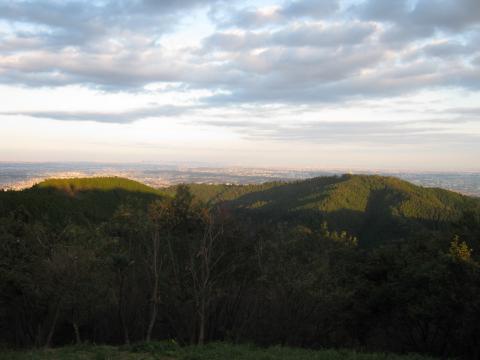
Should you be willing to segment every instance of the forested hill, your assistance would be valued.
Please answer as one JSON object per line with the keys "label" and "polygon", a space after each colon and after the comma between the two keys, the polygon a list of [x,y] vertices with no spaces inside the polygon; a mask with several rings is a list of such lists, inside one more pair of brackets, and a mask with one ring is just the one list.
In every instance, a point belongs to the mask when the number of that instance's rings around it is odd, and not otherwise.
{"label": "forested hill", "polygon": [[93,178],[84,178],[62,179],[52,179],[46,180],[34,186],[33,189],[54,189],[73,194],[90,190],[105,191],[120,190],[134,192],[138,193],[161,194],[160,191],[136,181],[119,177],[97,177]]}
{"label": "forested hill", "polygon": [[[344,176],[321,177],[295,182],[274,182],[256,185],[220,185],[192,184],[188,187],[197,200],[208,203],[220,203],[258,221],[299,224],[318,229],[324,221],[337,231],[343,230],[358,237],[363,244],[374,244],[388,240],[406,237],[423,230],[444,230],[449,224],[458,220],[464,212],[480,209],[480,200],[442,189],[421,187],[393,177],[358,175],[342,175]],[[0,215],[20,208],[33,217],[48,218],[53,221],[96,222],[108,220],[121,204],[130,203],[143,208],[152,200],[174,196],[176,187],[158,190],[132,180],[115,177],[71,179],[50,179],[24,191],[0,193]]]}
{"label": "forested hill", "polygon": [[372,244],[394,238],[406,237],[423,230],[443,230],[461,217],[464,212],[479,211],[480,200],[443,189],[421,187],[393,177],[358,175],[342,175],[344,176],[320,177],[301,181],[285,183],[274,182],[257,185],[240,186],[232,185],[207,185],[197,184],[189,186],[195,196],[205,201],[223,202],[252,215],[255,219],[299,223],[313,227],[319,226],[325,221],[335,230],[345,230],[358,237],[364,243]]}
{"label": "forested hill", "polygon": [[128,203],[132,203],[140,207],[145,207],[151,202],[164,196],[164,192],[135,181],[118,177],[98,177],[96,178],[50,179],[42,182],[28,189],[21,191],[12,191],[0,192],[0,217],[6,216],[13,211],[21,212],[26,216],[39,220],[45,220],[63,226],[66,222],[71,222],[83,224],[88,223],[97,223],[109,220],[121,205]]}
{"label": "forested hill", "polygon": [[408,353],[415,352],[449,358],[480,359],[480,221],[479,200],[444,190],[423,188],[394,178],[344,175],[286,183],[270,183],[253,186],[185,185],[158,190],[134,181],[120,178],[50,180],[23,191],[0,192],[0,344],[18,348],[59,346],[74,343],[116,344],[171,339],[181,345],[220,341],[318,348],[349,348],[354,350]]}

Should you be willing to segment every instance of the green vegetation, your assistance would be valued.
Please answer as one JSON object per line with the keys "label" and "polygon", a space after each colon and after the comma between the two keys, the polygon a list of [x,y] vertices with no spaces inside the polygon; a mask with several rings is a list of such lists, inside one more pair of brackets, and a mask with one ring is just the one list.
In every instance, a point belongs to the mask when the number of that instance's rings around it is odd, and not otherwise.
{"label": "green vegetation", "polygon": [[[117,178],[53,180],[23,191],[0,193],[0,344],[10,348],[24,349],[57,347],[59,349],[10,354],[35,358],[126,358],[212,359],[235,358],[283,359],[336,358],[396,358],[392,356],[355,354],[355,351],[423,354],[442,358],[453,357],[476,359],[480,358],[480,221],[479,200],[442,190],[421,188],[395,178],[344,175],[289,183],[272,183],[255,186],[182,185],[159,191],[129,180]],[[234,347],[215,342],[249,343],[272,348]],[[82,344],[122,344],[122,348],[90,347]],[[163,344],[150,341],[174,339],[181,347]],[[311,351],[306,349],[350,349],[346,351]],[[60,348],[75,343],[76,347]]]}
{"label": "green vegetation", "polygon": [[161,191],[132,180],[114,177],[106,178],[53,179],[45,181],[29,189],[17,192],[11,191],[0,193],[0,216],[5,216],[14,211],[24,210],[28,216],[53,224],[64,226],[69,223],[84,224],[97,224],[112,217],[116,209],[125,202],[138,202],[137,206],[146,207],[148,203],[165,195]]}
{"label": "green vegetation", "polygon": [[252,346],[245,346],[214,343],[202,347],[194,346],[181,348],[162,343],[146,343],[128,347],[92,346],[77,346],[58,349],[53,349],[22,352],[13,352],[0,354],[1,358],[7,360],[115,360],[216,360],[428,360],[429,358],[417,355],[370,354],[344,350],[315,350],[295,349],[282,347],[260,348]]}
{"label": "green vegetation", "polygon": [[420,187],[393,177],[357,175],[345,175],[340,177],[324,177],[288,183],[269,183],[258,185],[239,186],[235,185],[189,185],[193,194],[204,201],[223,202],[236,209],[243,209],[244,213],[256,219],[281,221],[317,228],[325,221],[334,229],[338,231],[345,230],[359,238],[361,245],[372,245],[411,236],[415,233],[427,230],[445,230],[452,222],[457,222],[465,211],[480,208],[480,200],[442,189]]}
{"label": "green vegetation", "polygon": [[133,180],[117,177],[98,177],[94,178],[80,178],[58,179],[49,179],[34,186],[34,189],[47,189],[51,188],[59,190],[72,195],[89,190],[104,191],[121,190],[133,192],[153,194],[162,195],[162,192],[139,182]]}
{"label": "green vegetation", "polygon": [[[203,201],[224,202],[231,202],[244,208],[255,207],[255,203],[262,202],[264,210],[269,211],[276,209],[280,211],[297,211],[314,209],[323,212],[333,212],[343,209],[362,212],[368,211],[370,207],[388,210],[396,215],[421,219],[435,219],[439,212],[444,213],[445,217],[458,215],[463,207],[478,205],[478,200],[449,191],[435,188],[424,188],[393,177],[358,175],[345,175],[341,176],[325,177],[293,182],[275,182],[256,185],[218,185],[196,184],[189,185],[191,191],[194,196]],[[175,186],[165,190],[173,195],[175,191]]]}

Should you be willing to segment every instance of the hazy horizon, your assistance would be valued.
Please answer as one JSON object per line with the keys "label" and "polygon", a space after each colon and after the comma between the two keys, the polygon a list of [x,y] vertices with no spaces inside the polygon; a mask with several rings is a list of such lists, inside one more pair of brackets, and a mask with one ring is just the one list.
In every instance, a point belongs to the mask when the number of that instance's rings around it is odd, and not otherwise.
{"label": "hazy horizon", "polygon": [[146,165],[165,167],[175,167],[179,168],[183,167],[193,169],[197,168],[225,169],[233,168],[246,169],[263,169],[300,171],[304,170],[317,171],[339,171],[365,173],[370,173],[381,172],[394,174],[398,172],[415,173],[480,173],[480,168],[462,169],[456,170],[437,168],[422,168],[408,167],[404,168],[386,167],[340,167],[300,166],[262,165],[255,165],[228,163],[224,163],[193,161],[133,161],[129,162],[121,161],[96,161],[92,160],[62,161],[47,161],[43,160],[31,161],[18,161],[0,160],[0,165],[11,164],[39,165],[46,164],[57,165],[62,164],[75,166],[76,165],[85,165],[92,164],[105,166],[112,165],[139,166]]}
{"label": "hazy horizon", "polygon": [[347,174],[392,176],[426,187],[438,187],[472,196],[480,196],[480,172],[426,171],[400,170],[402,169],[388,170],[377,169],[367,170],[343,169],[288,168],[284,167],[250,167],[222,166],[203,163],[137,163],[63,162],[42,162],[36,163],[0,162],[0,189],[11,190],[20,190],[28,188],[45,180],[53,178],[70,178],[115,177],[127,178],[138,181],[155,188],[160,188],[182,183],[209,184],[227,184],[248,185],[276,181],[295,181],[327,176],[338,176]]}

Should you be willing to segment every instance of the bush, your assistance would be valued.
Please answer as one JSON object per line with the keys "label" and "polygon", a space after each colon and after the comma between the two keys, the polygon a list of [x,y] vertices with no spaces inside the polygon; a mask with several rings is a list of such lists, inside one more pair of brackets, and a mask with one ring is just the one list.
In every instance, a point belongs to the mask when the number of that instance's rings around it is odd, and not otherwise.
{"label": "bush", "polygon": [[151,353],[167,355],[172,355],[176,353],[181,349],[175,340],[166,340],[168,341],[150,342],[144,342],[131,345],[128,349],[130,352],[137,353]]}

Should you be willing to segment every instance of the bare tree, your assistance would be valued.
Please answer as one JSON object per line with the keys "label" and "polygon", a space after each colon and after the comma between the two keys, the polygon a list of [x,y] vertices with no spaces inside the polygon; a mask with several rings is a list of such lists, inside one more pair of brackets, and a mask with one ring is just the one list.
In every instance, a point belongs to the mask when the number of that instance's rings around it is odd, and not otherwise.
{"label": "bare tree", "polygon": [[191,253],[190,264],[190,269],[193,283],[194,297],[198,319],[198,339],[197,344],[202,345],[205,341],[209,309],[213,296],[214,284],[218,277],[217,266],[224,255],[218,251],[218,241],[223,233],[223,225],[219,222],[220,218],[216,213],[205,208],[201,215],[205,226],[202,237],[198,248],[194,248]]}
{"label": "bare tree", "polygon": [[150,268],[152,275],[152,283],[151,306],[150,317],[146,335],[146,341],[151,341],[151,337],[158,313],[158,309],[160,301],[160,273],[163,261],[160,255],[160,230],[158,226],[155,226],[152,235],[152,247]]}

